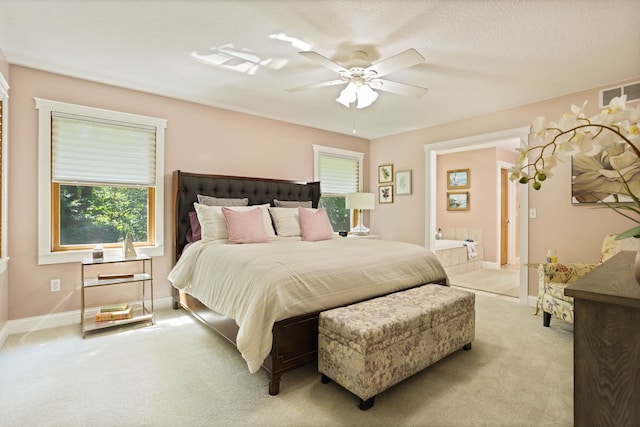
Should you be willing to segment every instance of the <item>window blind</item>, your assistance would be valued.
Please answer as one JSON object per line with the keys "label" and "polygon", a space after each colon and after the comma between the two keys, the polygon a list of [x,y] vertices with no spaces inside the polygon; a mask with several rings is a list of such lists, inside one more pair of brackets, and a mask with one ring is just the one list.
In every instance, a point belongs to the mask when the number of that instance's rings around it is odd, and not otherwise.
{"label": "window blind", "polygon": [[318,159],[319,167],[319,175],[321,183],[321,191],[323,195],[342,195],[353,192],[359,191],[359,163],[358,159],[348,158],[324,154],[321,154]]}
{"label": "window blind", "polygon": [[55,112],[52,112],[51,124],[52,128],[51,148],[52,162],[52,182],[82,184],[111,184],[153,187],[156,183],[156,140],[155,127],[151,127],[104,120]]}

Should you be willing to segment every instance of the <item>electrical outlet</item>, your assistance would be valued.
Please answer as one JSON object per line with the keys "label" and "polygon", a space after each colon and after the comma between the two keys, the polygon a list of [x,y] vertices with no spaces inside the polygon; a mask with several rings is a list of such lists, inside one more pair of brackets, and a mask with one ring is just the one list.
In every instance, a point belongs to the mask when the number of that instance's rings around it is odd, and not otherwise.
{"label": "electrical outlet", "polygon": [[50,282],[50,291],[53,292],[59,292],[61,289],[61,280],[59,279],[52,279]]}

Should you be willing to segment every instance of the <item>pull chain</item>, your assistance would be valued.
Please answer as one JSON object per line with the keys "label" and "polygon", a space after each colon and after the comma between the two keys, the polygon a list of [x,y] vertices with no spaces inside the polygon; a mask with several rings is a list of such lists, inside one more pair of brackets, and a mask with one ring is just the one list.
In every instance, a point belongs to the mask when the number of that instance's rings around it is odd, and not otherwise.
{"label": "pull chain", "polygon": [[353,119],[352,132],[354,136],[356,133],[356,102],[352,103]]}

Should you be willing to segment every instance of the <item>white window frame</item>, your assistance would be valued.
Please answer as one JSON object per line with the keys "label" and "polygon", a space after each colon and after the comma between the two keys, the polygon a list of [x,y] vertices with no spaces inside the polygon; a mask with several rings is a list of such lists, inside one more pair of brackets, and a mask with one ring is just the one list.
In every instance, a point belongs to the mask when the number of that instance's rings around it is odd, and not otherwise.
{"label": "white window frame", "polygon": [[[156,127],[156,163],[155,218],[155,244],[152,246],[136,247],[136,252],[152,256],[164,256],[164,132],[167,120],[163,119],[54,101],[38,98],[34,98],[36,102],[36,107],[39,111],[39,167],[38,190],[38,264],[50,264],[78,262],[83,258],[91,256],[91,252],[86,250],[51,252],[51,245],[51,165],[51,115],[52,111],[136,124]],[[121,254],[121,249],[105,249],[105,256],[117,256]]]}
{"label": "white window frame", "polygon": [[363,192],[363,175],[364,153],[342,149],[341,149],[313,144],[314,158],[314,181],[319,181],[319,159],[321,154],[338,156],[359,161],[359,191]]}
{"label": "white window frame", "polygon": [[0,273],[6,271],[7,265],[9,259],[7,249],[7,240],[8,199],[8,183],[7,179],[8,175],[7,171],[8,163],[8,118],[7,120],[9,107],[8,103],[9,95],[8,96],[9,85],[4,77],[0,72],[0,99],[3,103],[2,116],[2,184],[1,194],[2,200],[2,209],[0,213],[1,217],[1,239],[0,244],[2,256],[0,259]]}
{"label": "white window frame", "polygon": [[[363,175],[364,153],[342,149],[313,144],[314,158],[314,181],[320,181],[319,172],[319,159],[322,154],[342,157],[354,160],[358,160],[359,164],[358,191],[363,192]],[[350,224],[353,224],[353,210],[350,210],[349,219]]]}

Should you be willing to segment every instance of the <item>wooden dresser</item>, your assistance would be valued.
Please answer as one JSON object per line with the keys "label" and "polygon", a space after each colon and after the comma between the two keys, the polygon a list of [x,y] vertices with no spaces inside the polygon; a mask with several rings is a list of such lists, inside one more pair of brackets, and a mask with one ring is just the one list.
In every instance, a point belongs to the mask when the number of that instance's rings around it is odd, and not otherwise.
{"label": "wooden dresser", "polygon": [[565,289],[565,294],[574,297],[575,307],[574,342],[574,426],[640,426],[640,287],[633,275],[635,252],[623,251],[599,266]]}

